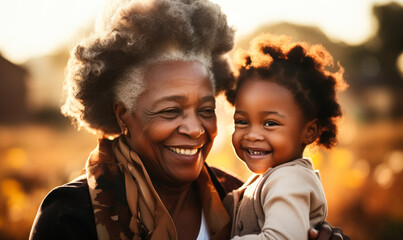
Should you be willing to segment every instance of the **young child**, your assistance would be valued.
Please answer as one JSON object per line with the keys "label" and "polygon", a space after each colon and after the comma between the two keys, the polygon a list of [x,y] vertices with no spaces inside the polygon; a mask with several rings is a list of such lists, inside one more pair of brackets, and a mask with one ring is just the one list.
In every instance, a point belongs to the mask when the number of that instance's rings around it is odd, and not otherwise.
{"label": "young child", "polygon": [[235,88],[227,92],[227,98],[235,107],[234,121],[235,125],[232,141],[236,153],[254,174],[240,189],[234,191],[227,196],[224,203],[233,218],[232,235],[233,239],[308,239],[307,233],[309,228],[323,222],[326,218],[327,208],[325,195],[319,177],[314,170],[310,159],[303,157],[304,148],[313,143],[326,148],[331,148],[336,142],[337,127],[335,121],[341,114],[340,106],[336,99],[336,89],[346,87],[343,78],[343,68],[339,65],[339,70],[333,73],[325,69],[333,64],[332,56],[320,45],[309,46],[305,43],[292,43],[288,37],[282,36],[264,35],[253,39],[250,52],[244,53],[238,68],[239,71]]}

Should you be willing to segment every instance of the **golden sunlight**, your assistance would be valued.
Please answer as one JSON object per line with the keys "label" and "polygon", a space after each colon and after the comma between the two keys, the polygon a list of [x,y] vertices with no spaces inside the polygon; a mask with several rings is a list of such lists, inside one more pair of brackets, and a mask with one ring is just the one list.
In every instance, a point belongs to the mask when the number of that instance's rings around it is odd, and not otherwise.
{"label": "golden sunlight", "polygon": [[9,167],[14,169],[18,169],[24,166],[27,162],[27,156],[25,151],[23,150],[25,149],[15,147],[8,150],[5,157],[5,165],[9,166]]}
{"label": "golden sunlight", "polygon": [[402,171],[403,169],[403,152],[401,151],[395,150],[389,154],[387,162],[390,167],[395,174],[396,172],[396,174]]}
{"label": "golden sunlight", "polygon": [[389,167],[387,164],[381,163],[376,168],[374,174],[376,182],[382,187],[385,188],[390,188],[393,183],[393,172]]}
{"label": "golden sunlight", "polygon": [[0,190],[2,194],[6,197],[9,211],[9,215],[10,219],[14,221],[18,221],[19,219],[23,218],[25,211],[24,211],[28,200],[24,192],[23,192],[21,184],[17,181],[13,179],[4,179],[0,184]]}
{"label": "golden sunlight", "polygon": [[[76,0],[62,0],[58,1],[46,0],[17,0],[13,1],[3,1],[0,6],[0,51],[14,62],[21,63],[32,57],[47,54],[67,44],[70,39],[86,26],[91,26],[97,16],[107,0],[88,0],[84,1]],[[332,1],[310,0],[300,1],[296,0],[282,1],[272,1],[252,0],[248,1],[212,0],[220,5],[223,10],[227,15],[229,23],[235,26],[238,32],[238,36],[250,33],[263,23],[291,22],[302,25],[312,25],[318,27],[335,40],[342,41],[352,44],[358,44],[374,34],[375,29],[371,15],[371,8],[373,4],[389,2],[385,0],[360,0],[352,1],[348,0]],[[403,4],[403,0],[397,1]]]}
{"label": "golden sunlight", "polygon": [[397,67],[401,76],[403,77],[403,51],[399,56],[396,62]]}

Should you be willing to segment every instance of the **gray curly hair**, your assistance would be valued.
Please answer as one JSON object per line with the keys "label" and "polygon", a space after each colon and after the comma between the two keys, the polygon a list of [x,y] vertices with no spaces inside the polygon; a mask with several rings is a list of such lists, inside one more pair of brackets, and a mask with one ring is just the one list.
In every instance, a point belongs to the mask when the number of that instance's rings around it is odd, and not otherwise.
{"label": "gray curly hair", "polygon": [[127,109],[135,110],[137,96],[144,90],[144,69],[151,64],[163,61],[172,60],[198,61],[210,70],[210,78],[216,94],[233,86],[233,75],[227,59],[226,53],[233,48],[234,38],[234,30],[228,26],[226,17],[221,11],[219,6],[206,0],[116,0],[107,9],[92,36],[84,40],[73,49],[67,66],[65,84],[66,100],[62,107],[62,113],[72,119],[79,128],[83,127],[92,132],[100,132],[107,135],[113,135],[121,132],[113,111],[113,103],[119,101],[123,103]]}

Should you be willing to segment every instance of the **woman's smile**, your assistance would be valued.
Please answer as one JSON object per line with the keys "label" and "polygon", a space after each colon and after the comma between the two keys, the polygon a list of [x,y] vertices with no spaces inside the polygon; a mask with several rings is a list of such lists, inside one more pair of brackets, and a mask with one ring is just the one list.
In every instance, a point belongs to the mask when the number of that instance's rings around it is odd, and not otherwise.
{"label": "woman's smile", "polygon": [[175,161],[178,165],[185,166],[192,166],[201,162],[205,162],[201,154],[201,148],[191,148],[193,149],[187,148],[169,147],[165,148],[167,149],[165,156],[163,158],[171,162],[171,164],[175,163]]}
{"label": "woman's smile", "polygon": [[199,151],[200,148],[186,148],[172,147],[168,147],[170,146],[166,147],[171,151],[178,154],[182,155],[191,156],[196,155]]}

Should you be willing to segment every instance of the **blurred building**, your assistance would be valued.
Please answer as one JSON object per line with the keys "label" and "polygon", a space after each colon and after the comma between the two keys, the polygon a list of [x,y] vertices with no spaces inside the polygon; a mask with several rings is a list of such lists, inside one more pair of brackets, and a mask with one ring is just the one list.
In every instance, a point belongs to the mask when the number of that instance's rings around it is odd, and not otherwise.
{"label": "blurred building", "polygon": [[28,117],[27,96],[27,81],[29,74],[24,68],[9,61],[0,55],[0,123],[16,123],[24,121]]}

